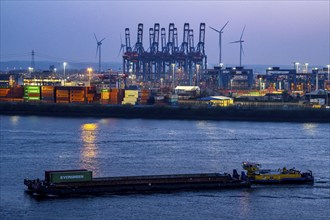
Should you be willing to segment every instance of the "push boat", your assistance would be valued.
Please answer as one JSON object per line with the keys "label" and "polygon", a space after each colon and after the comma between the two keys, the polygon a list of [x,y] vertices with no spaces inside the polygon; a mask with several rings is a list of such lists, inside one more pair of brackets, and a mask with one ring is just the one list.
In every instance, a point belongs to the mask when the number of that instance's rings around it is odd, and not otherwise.
{"label": "push boat", "polygon": [[261,165],[257,163],[245,162],[243,162],[242,166],[245,171],[246,169],[247,173],[247,177],[248,181],[252,184],[299,184],[314,183],[314,177],[312,171],[308,170],[307,172],[302,172],[294,168],[290,169],[285,168],[287,167],[280,168],[276,170],[266,169],[261,169]]}
{"label": "push boat", "polygon": [[27,187],[27,192],[38,195],[47,196],[53,195],[58,196],[80,195],[87,194],[97,194],[101,193],[120,194],[141,193],[164,192],[168,192],[182,190],[215,190],[235,188],[249,188],[251,185],[243,175],[243,178],[237,177],[237,172],[234,170],[235,175],[215,173],[185,174],[161,175],[135,176],[103,177],[93,178],[93,172],[86,170],[67,170],[45,171],[45,180],[35,179],[32,180],[24,179],[24,183]]}

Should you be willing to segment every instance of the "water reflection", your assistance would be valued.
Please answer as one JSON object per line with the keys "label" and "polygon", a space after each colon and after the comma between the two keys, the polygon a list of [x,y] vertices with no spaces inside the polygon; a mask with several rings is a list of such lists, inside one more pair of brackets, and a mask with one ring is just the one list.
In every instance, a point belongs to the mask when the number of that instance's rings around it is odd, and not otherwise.
{"label": "water reflection", "polygon": [[98,124],[94,123],[91,123],[87,124],[83,124],[81,127],[81,139],[83,143],[83,147],[81,153],[81,158],[82,166],[86,169],[91,170],[93,171],[93,175],[97,175],[99,171],[99,167],[97,158],[98,154],[98,148],[96,144],[97,135],[98,129]]}
{"label": "water reflection", "polygon": [[247,218],[249,215],[250,217],[251,206],[250,208],[251,203],[250,196],[251,196],[251,192],[249,191],[244,191],[246,190],[242,191],[239,194],[240,198],[239,196],[239,214],[242,219]]}
{"label": "water reflection", "polygon": [[316,131],[317,125],[318,124],[312,123],[304,123],[303,126],[304,131],[309,134],[312,135],[314,135]]}
{"label": "water reflection", "polygon": [[20,117],[18,116],[12,116],[11,115],[10,120],[12,124],[12,125],[16,126],[18,123]]}
{"label": "water reflection", "polygon": [[203,147],[204,151],[207,155],[208,159],[208,167],[214,170],[218,171],[221,166],[222,169],[222,165],[223,161],[219,158],[223,158],[223,150],[222,141],[223,137],[219,132],[219,128],[217,123],[206,121],[199,121],[196,125],[199,134],[202,134],[203,140]]}

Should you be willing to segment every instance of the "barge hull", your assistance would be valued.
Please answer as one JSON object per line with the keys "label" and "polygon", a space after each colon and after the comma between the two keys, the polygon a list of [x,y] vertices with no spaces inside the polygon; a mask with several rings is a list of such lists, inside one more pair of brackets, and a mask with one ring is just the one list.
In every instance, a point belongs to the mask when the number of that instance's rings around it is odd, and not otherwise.
{"label": "barge hull", "polygon": [[68,196],[72,195],[95,194],[105,193],[114,194],[150,193],[157,192],[189,191],[200,190],[216,190],[238,188],[247,188],[251,186],[249,182],[248,182],[233,178],[228,174],[182,174],[180,175],[167,175],[120,177],[92,178],[92,181],[80,182],[50,183],[38,180],[24,180],[24,184],[27,186],[29,191],[41,195],[45,195]]}
{"label": "barge hull", "polygon": [[204,183],[200,184],[174,184],[172,185],[164,184],[132,186],[118,186],[114,187],[110,186],[110,187],[105,186],[99,187],[91,187],[69,188],[40,188],[32,192],[41,195],[50,195],[63,196],[78,195],[99,194],[103,193],[116,194],[125,194],[148,193],[159,193],[163,192],[163,193],[179,191],[184,191],[207,190],[217,190],[226,189],[245,188],[249,188],[251,184],[243,183],[245,184],[225,183],[212,184],[208,183]]}
{"label": "barge hull", "polygon": [[272,184],[312,184],[314,183],[314,179],[283,179],[279,181],[277,180],[250,180],[251,184],[265,184],[263,185]]}

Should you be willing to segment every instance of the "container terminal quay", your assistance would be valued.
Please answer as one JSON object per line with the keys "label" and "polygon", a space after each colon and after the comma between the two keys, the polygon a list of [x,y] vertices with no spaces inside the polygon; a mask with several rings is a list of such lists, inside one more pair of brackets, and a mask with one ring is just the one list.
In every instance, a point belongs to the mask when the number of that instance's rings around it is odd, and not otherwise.
{"label": "container terminal quay", "polygon": [[[182,43],[178,44],[178,34],[177,29],[173,23],[168,24],[168,32],[157,23],[149,31],[149,45],[143,46],[143,24],[138,24],[137,35],[137,41],[134,45],[130,45],[130,28],[125,28],[125,42],[121,44],[122,68],[103,70],[101,59],[101,48],[102,42],[95,36],[99,61],[97,69],[87,66],[83,69],[76,69],[70,68],[70,63],[64,61],[60,66],[50,65],[48,70],[38,69],[38,63],[35,59],[39,52],[32,50],[31,55],[31,65],[25,68],[9,69],[0,72],[0,114],[25,114],[73,116],[122,117],[202,119],[247,120],[276,121],[305,121],[330,122],[330,65],[326,64],[320,68],[310,68],[308,63],[292,62],[292,68],[283,68],[275,66],[266,68],[263,72],[254,73],[253,68],[245,68],[242,62],[242,50],[239,51],[239,66],[227,66],[221,62],[221,46],[218,66],[208,67],[207,56],[205,49],[205,23],[200,23],[198,35],[198,43],[194,45],[194,31],[189,27],[189,23],[184,24]],[[241,38],[239,43],[245,42]],[[244,28],[241,35],[243,38]]]}

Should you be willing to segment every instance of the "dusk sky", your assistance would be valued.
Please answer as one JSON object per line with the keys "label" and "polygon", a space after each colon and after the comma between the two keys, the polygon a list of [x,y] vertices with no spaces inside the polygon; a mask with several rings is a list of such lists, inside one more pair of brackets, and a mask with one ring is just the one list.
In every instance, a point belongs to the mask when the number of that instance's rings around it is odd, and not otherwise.
{"label": "dusk sky", "polygon": [[329,52],[329,25],[329,17],[330,5],[329,0],[319,1],[162,1],[7,1],[1,0],[1,61],[16,60],[31,60],[30,54],[33,48],[36,54],[36,60],[66,61],[73,62],[98,61],[95,56],[96,50],[96,43],[93,33],[100,39],[105,37],[102,47],[102,62],[121,61],[121,57],[117,57],[120,46],[120,33],[124,39],[124,28],[129,27],[131,34],[131,45],[135,44],[138,23],[144,23],[144,46],[146,50],[149,46],[149,28],[158,23],[168,31],[168,25],[173,22],[178,29],[179,35],[179,45],[182,41],[183,24],[187,21],[194,30],[195,44],[197,44],[199,27],[201,22],[205,22],[207,27],[205,45],[209,64],[214,64],[218,62],[218,34],[208,27],[211,26],[220,29],[228,20],[229,22],[223,33],[223,63],[228,64],[239,65],[239,44],[229,44],[229,42],[239,40],[244,24],[246,28],[243,38],[244,55],[242,61],[243,65],[248,64],[290,65],[295,61],[302,63],[308,62],[310,66],[317,65],[325,66],[330,63]]}

